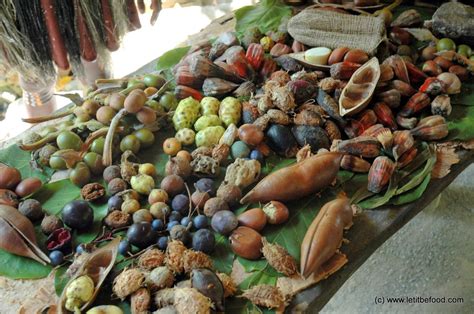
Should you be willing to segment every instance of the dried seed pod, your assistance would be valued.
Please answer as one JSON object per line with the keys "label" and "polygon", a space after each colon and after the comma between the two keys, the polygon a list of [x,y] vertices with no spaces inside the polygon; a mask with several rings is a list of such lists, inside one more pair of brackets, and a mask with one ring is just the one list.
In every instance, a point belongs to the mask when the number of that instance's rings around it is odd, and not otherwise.
{"label": "dried seed pod", "polygon": [[233,231],[229,238],[230,243],[232,251],[237,255],[247,259],[254,260],[261,258],[261,251],[262,245],[261,236],[258,232],[253,229],[244,226],[240,226]]}
{"label": "dried seed pod", "polygon": [[131,313],[145,313],[149,311],[151,304],[151,295],[148,289],[146,288],[141,288],[134,292],[131,296],[130,303],[130,307]]}
{"label": "dried seed pod", "polygon": [[307,81],[311,84],[317,86],[320,78],[324,78],[326,76],[323,72],[319,71],[307,72],[305,70],[301,70],[301,71],[295,73],[291,75],[291,80],[303,80]]}
{"label": "dried seed pod", "polygon": [[224,312],[224,287],[218,276],[215,273],[208,269],[200,268],[202,269],[194,269],[191,274],[191,286],[210,299],[214,305],[215,309],[220,312]]}
{"label": "dried seed pod", "polygon": [[389,38],[395,43],[398,45],[410,45],[411,41],[412,41],[413,37],[409,32],[399,27],[392,27],[389,34]]}
{"label": "dried seed pod", "polygon": [[345,54],[344,59],[345,62],[350,62],[359,64],[363,64],[367,62],[369,59],[369,58],[368,54],[364,51],[360,49],[351,49]]}
{"label": "dried seed pod", "polygon": [[150,270],[163,265],[165,259],[165,255],[161,250],[157,249],[149,249],[142,254],[141,254],[139,258],[138,259],[138,265],[141,269]]}
{"label": "dried seed pod", "polygon": [[175,94],[177,99],[180,100],[185,99],[189,97],[191,97],[199,101],[204,97],[199,91],[193,88],[186,86],[182,85],[178,85],[175,87],[174,94]]}
{"label": "dried seed pod", "polygon": [[360,122],[356,120],[350,120],[348,124],[344,127],[344,132],[347,136],[347,137],[351,139],[359,136],[364,132],[364,128]]}
{"label": "dried seed pod", "polygon": [[412,27],[420,25],[423,23],[423,19],[421,17],[420,13],[414,9],[410,9],[410,10],[403,11],[391,24],[392,28],[393,26],[400,27]]}
{"label": "dried seed pod", "polygon": [[318,94],[316,99],[319,106],[321,106],[323,110],[324,108],[325,113],[338,122],[342,126],[346,124],[346,122],[341,116],[339,112],[339,108],[338,104],[332,97],[322,90],[318,90]]}
{"label": "dried seed pod", "polygon": [[147,280],[150,283],[153,290],[159,290],[165,288],[169,288],[173,286],[175,279],[175,277],[172,271],[168,268],[164,266],[160,266],[155,268],[149,273]]}
{"label": "dried seed pod", "polygon": [[395,131],[393,134],[393,148],[392,150],[395,160],[398,160],[401,155],[410,149],[414,146],[415,142],[415,141],[409,130],[404,130],[402,131]]}
{"label": "dried seed pod", "polygon": [[337,124],[330,120],[326,120],[325,125],[324,123],[324,128],[331,142],[335,141],[333,140],[338,140],[342,138],[341,133]]}
{"label": "dried seed pod", "polygon": [[382,102],[377,102],[379,103],[374,104],[373,109],[377,117],[378,121],[379,122],[388,127],[392,130],[396,130],[398,127],[396,123],[395,118],[392,111],[388,105]]}
{"label": "dried seed pod", "polygon": [[394,72],[395,76],[396,77],[400,80],[410,85],[410,81],[408,71],[404,60],[398,55],[393,55],[389,57],[383,62],[383,64],[387,64],[391,66]]}
{"label": "dried seed pod", "polygon": [[297,125],[305,125],[316,126],[320,126],[324,124],[325,120],[319,113],[314,110],[308,109],[304,109],[306,110],[300,110],[295,116],[293,120],[293,123]]}
{"label": "dried seed pod", "polygon": [[218,41],[214,42],[209,53],[209,58],[210,60],[214,60],[221,56],[229,47],[229,46],[221,42],[216,42]]}
{"label": "dried seed pod", "polygon": [[367,136],[361,136],[348,140],[341,141],[337,145],[337,151],[357,156],[360,156],[368,158],[372,158],[376,157],[380,155],[380,151],[381,145],[375,138]]}
{"label": "dried seed pod", "polygon": [[433,60],[426,60],[422,67],[422,71],[428,75],[431,76],[436,76],[442,73],[443,72],[440,66]]}
{"label": "dried seed pod", "polygon": [[235,294],[237,291],[237,287],[235,283],[232,278],[228,275],[224,273],[218,273],[220,272],[216,273],[223,286],[224,290],[224,298],[226,298],[235,295]]}
{"label": "dried seed pod", "polygon": [[234,185],[242,189],[250,185],[258,180],[260,176],[261,166],[259,162],[255,160],[246,160],[242,158],[237,158],[232,164],[227,167],[226,174],[224,180],[224,184]]}
{"label": "dried seed pod", "polygon": [[302,104],[316,96],[317,90],[316,86],[311,84],[308,82],[304,80],[292,80],[287,83],[287,86],[292,93],[294,94],[296,103],[298,104]]}
{"label": "dried seed pod", "polygon": [[[443,70],[440,72],[448,71],[448,70],[453,64],[453,62],[441,56],[438,56],[433,59],[433,61]],[[429,75],[431,76],[435,76],[440,74],[442,73],[439,73],[435,75]]]}
{"label": "dried seed pod", "polygon": [[218,78],[206,78],[203,83],[202,88],[203,92],[205,96],[211,96],[222,97],[229,94],[236,89],[240,85]]}
{"label": "dried seed pod", "polygon": [[417,155],[418,151],[416,147],[413,147],[411,148],[400,156],[400,157],[397,161],[397,168],[400,169],[408,165]]}
{"label": "dried seed pod", "polygon": [[310,157],[314,155],[311,150],[311,146],[308,144],[307,144],[300,149],[299,149],[296,155],[296,163],[301,162]]}
{"label": "dried seed pod", "polygon": [[297,273],[297,265],[296,261],[283,247],[278,244],[269,243],[263,236],[262,241],[263,246],[262,251],[263,255],[268,262],[274,269],[288,277],[293,275]]}
{"label": "dried seed pod", "polygon": [[380,102],[387,104],[390,108],[394,109],[399,107],[401,102],[401,94],[398,90],[394,89],[390,89],[390,90],[380,93],[376,96],[376,99]]}
{"label": "dried seed pod", "polygon": [[406,129],[413,129],[416,125],[418,121],[419,120],[415,117],[413,117],[409,118],[398,115],[397,114],[396,120],[399,126],[400,126]]}
{"label": "dried seed pod", "polygon": [[230,146],[226,144],[219,144],[215,146],[212,151],[212,158],[216,160],[220,164],[221,164],[227,159],[230,154]]}
{"label": "dried seed pod", "polygon": [[455,74],[461,81],[465,81],[469,79],[469,72],[465,67],[458,65],[453,65],[449,68],[449,72]]}
{"label": "dried seed pod", "polygon": [[113,291],[116,296],[122,300],[136,291],[142,286],[145,280],[144,274],[138,269],[134,268],[130,268],[123,271],[116,277],[113,283]]}
{"label": "dried seed pod", "polygon": [[[236,83],[239,83],[243,81],[239,76],[234,74],[227,71],[215,64],[210,60],[206,57],[201,55],[194,55],[189,61],[189,68],[191,73],[196,76],[201,77],[214,77],[219,78]],[[241,52],[233,51],[227,58],[227,63],[230,65],[236,66],[237,64],[241,65],[235,60],[245,60],[245,55],[242,50]],[[229,62],[231,58],[233,62]],[[241,77],[245,77],[243,74]]]}
{"label": "dried seed pod", "polygon": [[301,274],[306,278],[319,269],[321,265],[331,258],[340,246],[343,238],[343,230],[349,228],[352,224],[353,213],[349,199],[346,197],[341,197],[326,203],[321,209],[309,227],[301,244]]}
{"label": "dried seed pod", "polygon": [[428,106],[429,106],[431,101],[428,95],[424,93],[420,92],[414,94],[408,101],[401,109],[399,113],[400,116],[407,117],[413,116],[415,114],[419,112]]}
{"label": "dried seed pod", "polygon": [[369,171],[368,178],[368,190],[374,193],[378,193],[384,189],[387,185],[395,169],[395,165],[388,157],[384,156],[380,156],[375,158]]}
{"label": "dried seed pod", "polygon": [[357,69],[362,65],[359,64],[345,61],[343,62],[336,63],[331,65],[330,70],[330,74],[332,78],[342,80],[349,80]]}
{"label": "dried seed pod", "polygon": [[393,140],[393,135],[390,129],[386,128],[384,128],[378,132],[376,136],[377,139],[382,145],[385,150],[389,150],[392,148]]}
{"label": "dried seed pod", "polygon": [[344,81],[338,80],[331,77],[329,77],[322,79],[318,84],[319,88],[326,92],[327,93],[331,93],[335,91],[337,89],[342,89],[346,86],[346,82]]}
{"label": "dried seed pod", "polygon": [[437,78],[433,77],[430,77],[425,80],[425,82],[420,86],[419,90],[420,92],[425,93],[429,95],[435,96],[444,93],[446,93],[447,87],[445,83]]}
{"label": "dried seed pod", "polygon": [[411,83],[416,84],[423,82],[427,77],[428,76],[412,63],[407,61],[406,60],[405,64],[407,68],[409,75]]}
{"label": "dried seed pod", "polygon": [[197,158],[200,155],[202,155],[210,157],[212,156],[212,147],[202,146],[195,149],[195,150],[191,152],[191,155],[193,160]]}
{"label": "dried seed pod", "polygon": [[176,288],[166,288],[158,291],[155,295],[154,299],[155,303],[158,308],[161,308],[172,305],[174,304],[175,294],[175,292]]}
{"label": "dried seed pod", "polygon": [[328,65],[330,65],[341,62],[344,60],[344,56],[348,53],[350,49],[347,47],[337,47],[339,48],[335,48],[331,53],[328,59]]}
{"label": "dried seed pod", "polygon": [[204,79],[204,77],[198,77],[192,74],[189,69],[189,66],[185,65],[178,67],[175,76],[175,80],[177,85],[182,85],[191,87],[196,89],[200,89],[203,83]]}
{"label": "dried seed pod", "polygon": [[273,57],[279,57],[283,55],[285,55],[291,52],[291,48],[287,45],[281,43],[277,43],[271,48],[270,53],[270,55]]}
{"label": "dried seed pod", "polygon": [[254,70],[258,71],[262,65],[264,60],[264,51],[262,45],[257,43],[251,43],[248,47],[246,53],[246,58]]}
{"label": "dried seed pod", "polygon": [[[191,161],[191,166],[193,171],[193,175],[200,177],[203,176],[214,177],[218,176],[220,171],[219,162],[211,157],[202,155],[199,155]],[[212,155],[212,148],[208,148],[210,149],[210,155]]]}
{"label": "dried seed pod", "polygon": [[285,86],[280,86],[282,87],[277,87],[272,90],[271,100],[275,106],[284,112],[288,112],[292,111],[296,108],[296,104],[294,96],[292,92]]}
{"label": "dried seed pod", "polygon": [[392,80],[394,81],[390,81],[389,88],[398,90],[401,94],[402,96],[406,97],[410,97],[417,92],[411,85],[400,80]]}
{"label": "dried seed pod", "polygon": [[104,224],[108,227],[112,229],[121,228],[130,225],[132,221],[132,217],[130,214],[123,212],[120,210],[114,210],[108,214],[104,220]]}
{"label": "dried seed pod", "polygon": [[438,140],[443,138],[447,136],[449,132],[448,126],[446,122],[444,117],[438,115],[434,115],[421,119],[418,124],[414,129],[410,130],[411,134],[419,139],[424,140]]}
{"label": "dried seed pod", "polygon": [[206,314],[210,313],[212,306],[211,300],[193,288],[176,288],[174,292],[174,306],[179,314],[180,313]]}
{"label": "dried seed pod", "polygon": [[275,61],[271,58],[264,58],[263,64],[260,70],[260,74],[263,78],[264,80],[268,78],[272,73],[276,71],[277,65]]}
{"label": "dried seed pod", "polygon": [[266,114],[270,119],[270,123],[284,125],[289,125],[291,121],[289,115],[284,112],[280,110],[276,109],[269,109]]}
{"label": "dried seed pod", "polygon": [[279,86],[285,86],[290,80],[290,76],[287,72],[282,70],[279,70],[272,73],[269,80],[265,83],[264,90],[267,91],[272,92],[273,89]]}
{"label": "dried seed pod", "polygon": [[285,304],[284,297],[278,288],[270,285],[256,285],[251,288],[243,291],[242,297],[247,299],[251,301],[254,305],[262,306],[268,308],[274,308],[276,309],[281,307]]}
{"label": "dried seed pod", "polygon": [[362,158],[351,155],[344,155],[342,159],[341,160],[341,168],[351,171],[355,172],[366,173],[369,171],[371,164]]}
{"label": "dried seed pod", "polygon": [[257,106],[249,102],[243,102],[242,105],[242,122],[246,124],[254,123],[254,122],[260,115],[260,113]]}
{"label": "dried seed pod", "polygon": [[165,263],[169,269],[176,273],[182,273],[184,270],[184,262],[183,260],[184,254],[187,249],[181,241],[174,240],[169,242],[166,251],[165,259]]}
{"label": "dried seed pod", "polygon": [[381,64],[380,66],[380,70],[381,74],[379,80],[379,82],[386,82],[392,80],[394,76],[394,72],[392,67],[388,64]]}
{"label": "dried seed pod", "polygon": [[256,89],[255,83],[248,81],[239,85],[238,88],[233,91],[232,95],[237,98],[249,98],[255,93]]}
{"label": "dried seed pod", "polygon": [[304,67],[293,58],[287,55],[282,55],[275,59],[275,60],[280,67],[284,70],[290,72],[294,72],[301,71]]}
{"label": "dried seed pod", "polygon": [[449,116],[452,110],[452,108],[450,100],[450,96],[446,95],[438,95],[431,103],[431,111],[433,115],[440,115],[444,117],[445,117]]}
{"label": "dried seed pod", "polygon": [[185,273],[189,273],[194,269],[203,268],[207,268],[212,269],[213,267],[213,263],[210,257],[204,253],[199,251],[194,251],[190,249],[189,249],[185,251],[184,250],[183,259],[183,266]]}
{"label": "dried seed pod", "polygon": [[265,93],[263,96],[258,99],[257,107],[259,111],[263,113],[268,111],[270,109],[274,108],[275,106],[272,100],[271,93]]}
{"label": "dried seed pod", "polygon": [[364,130],[368,128],[377,123],[377,117],[376,113],[372,110],[370,109],[366,109],[358,115],[357,119],[358,121],[361,125]]}

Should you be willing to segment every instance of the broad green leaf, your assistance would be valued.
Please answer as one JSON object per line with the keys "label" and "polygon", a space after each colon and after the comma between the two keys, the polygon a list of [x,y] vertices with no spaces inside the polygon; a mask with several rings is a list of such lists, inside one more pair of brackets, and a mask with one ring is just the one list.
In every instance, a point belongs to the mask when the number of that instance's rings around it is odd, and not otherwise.
{"label": "broad green leaf", "polygon": [[50,169],[44,171],[36,170],[32,167],[31,162],[31,152],[22,150],[15,144],[14,144],[4,149],[0,150],[0,162],[16,168],[20,171],[22,178],[36,177],[40,179],[44,182],[48,181],[53,171]]}
{"label": "broad green leaf", "polygon": [[448,140],[458,140],[465,141],[469,140],[474,139],[474,96],[469,106],[453,105],[453,112],[448,119],[448,125],[449,129]]}
{"label": "broad green leaf", "polygon": [[171,68],[175,65],[180,61],[182,57],[186,55],[190,48],[191,47],[187,46],[185,47],[181,47],[170,50],[166,52],[161,56],[158,58],[156,66],[157,71],[161,71],[166,70]]}
{"label": "broad green leaf", "polygon": [[432,154],[431,158],[427,161],[424,168],[420,170],[413,174],[413,175],[409,182],[397,189],[395,195],[399,195],[408,191],[411,190],[419,185],[424,181],[427,176],[429,176],[433,168],[436,161],[436,154]]}
{"label": "broad green leaf", "polygon": [[52,268],[48,265],[45,266],[31,259],[24,257],[12,254],[0,249],[0,275],[13,279],[37,279],[46,277],[50,273]]}
{"label": "broad green leaf", "polygon": [[431,174],[429,173],[417,187],[405,193],[398,195],[391,199],[390,203],[394,205],[401,205],[409,203],[414,201],[420,198],[423,194],[427,187],[429,183],[431,178]]}
{"label": "broad green leaf", "polygon": [[62,292],[66,285],[69,280],[69,278],[66,274],[67,268],[66,266],[63,266],[55,270],[54,277],[54,283],[56,295],[59,296],[63,293]]}
{"label": "broad green leaf", "polygon": [[216,233],[216,246],[212,254],[212,257],[214,262],[214,266],[217,271],[222,272],[228,274],[231,272],[234,258],[234,255],[231,249],[229,241],[227,237],[220,235]]}
{"label": "broad green leaf", "polygon": [[282,1],[278,0],[263,0],[254,6],[246,6],[239,9],[234,12],[234,15],[237,21],[235,29],[239,35],[242,35],[251,28],[258,27],[262,33],[265,33],[272,30],[277,30],[282,20],[290,17],[292,12],[291,7],[284,5]]}
{"label": "broad green leaf", "polygon": [[65,204],[73,200],[80,198],[80,188],[75,185],[68,179],[64,179],[62,180],[46,184],[42,187],[40,191],[36,193],[35,198],[42,203],[45,212],[51,215],[58,215],[61,211]]}

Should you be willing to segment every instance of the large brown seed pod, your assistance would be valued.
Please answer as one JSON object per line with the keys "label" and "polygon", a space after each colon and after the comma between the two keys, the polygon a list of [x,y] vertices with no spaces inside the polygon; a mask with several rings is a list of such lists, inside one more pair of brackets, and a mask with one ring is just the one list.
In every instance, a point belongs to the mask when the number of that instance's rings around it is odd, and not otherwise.
{"label": "large brown seed pod", "polygon": [[336,177],[343,154],[338,152],[328,152],[315,155],[291,166],[283,168],[271,174],[264,178],[246,195],[241,200],[242,204],[261,202],[268,202],[273,200],[286,201],[297,199],[318,191],[332,183]]}

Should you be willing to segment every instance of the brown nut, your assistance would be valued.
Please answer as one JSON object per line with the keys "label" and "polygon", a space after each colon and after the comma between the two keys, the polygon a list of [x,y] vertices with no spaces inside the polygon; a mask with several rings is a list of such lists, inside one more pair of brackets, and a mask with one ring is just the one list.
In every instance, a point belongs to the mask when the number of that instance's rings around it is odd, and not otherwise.
{"label": "brown nut", "polygon": [[436,76],[442,73],[442,70],[440,66],[433,60],[429,60],[425,62],[422,67],[422,71],[430,76]]}
{"label": "brown nut", "polygon": [[335,63],[342,62],[346,54],[350,49],[347,47],[338,47],[332,51],[328,59],[328,65],[331,65]]}
{"label": "brown nut", "polygon": [[244,212],[237,217],[240,225],[248,227],[253,229],[257,231],[261,231],[265,226],[267,221],[267,218],[265,212],[260,208],[254,208]]}
{"label": "brown nut", "polygon": [[352,49],[346,53],[344,58],[344,62],[345,61],[351,62],[359,64],[363,64],[368,61],[369,58],[367,53],[360,49]]}
{"label": "brown nut", "polygon": [[267,217],[267,222],[270,224],[281,224],[287,221],[289,217],[289,211],[286,205],[278,201],[271,201],[264,206],[263,209],[264,212]]}
{"label": "brown nut", "polygon": [[37,178],[33,177],[22,180],[22,181],[18,184],[15,190],[15,193],[21,198],[32,194],[36,192],[41,188],[42,184],[41,180]]}
{"label": "brown nut", "polygon": [[435,46],[428,46],[422,50],[421,56],[423,60],[427,61],[428,60],[433,60],[436,56],[437,50]]}
{"label": "brown nut", "polygon": [[241,140],[245,143],[252,146],[255,146],[259,144],[263,141],[264,135],[262,131],[257,125],[253,124],[243,124],[238,130],[238,135],[240,139]]}
{"label": "brown nut", "polygon": [[391,31],[389,35],[390,39],[398,45],[408,45],[411,43],[412,39],[412,35],[407,31],[399,27],[392,27]]}
{"label": "brown nut", "polygon": [[16,208],[18,205],[19,204],[18,197],[15,193],[10,190],[6,189],[0,189],[0,205],[6,205],[11,206]]}
{"label": "brown nut", "polygon": [[218,197],[222,198],[229,206],[233,206],[238,204],[242,196],[242,193],[239,187],[235,185],[229,184],[221,184],[218,189],[216,195]]}
{"label": "brown nut", "polygon": [[252,260],[255,260],[260,258],[262,254],[261,252],[262,246],[262,238],[260,234],[256,231],[248,227],[240,226],[232,232],[229,238],[231,247],[234,253],[241,257]]}
{"label": "brown nut", "polygon": [[223,210],[229,210],[229,207],[226,201],[220,197],[213,197],[206,201],[205,205],[204,206],[204,213],[207,217],[211,217],[217,212]]}
{"label": "brown nut", "polygon": [[21,180],[21,175],[18,169],[4,165],[0,165],[0,189],[7,189],[14,190],[15,188]]}
{"label": "brown nut", "polygon": [[191,197],[192,203],[194,207],[197,207],[202,210],[203,209],[205,204],[210,198],[209,194],[206,192],[201,192],[197,190],[196,191],[192,193]]}
{"label": "brown nut", "polygon": [[453,62],[452,62],[447,59],[440,56],[435,57],[433,60],[436,64],[440,66],[440,67],[443,71],[447,71],[453,64]]}
{"label": "brown nut", "polygon": [[449,72],[454,74],[458,76],[458,77],[461,81],[465,81],[468,79],[469,75],[469,73],[467,69],[459,65],[454,65],[449,68]]}

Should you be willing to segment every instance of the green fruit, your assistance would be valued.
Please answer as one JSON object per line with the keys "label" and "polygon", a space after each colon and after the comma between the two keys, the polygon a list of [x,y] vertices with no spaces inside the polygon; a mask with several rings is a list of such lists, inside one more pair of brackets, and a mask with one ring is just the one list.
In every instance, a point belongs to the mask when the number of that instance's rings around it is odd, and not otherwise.
{"label": "green fruit", "polygon": [[153,74],[147,74],[143,77],[143,81],[147,87],[153,87],[158,88],[158,89],[162,87],[166,81],[162,76]]}
{"label": "green fruit", "polygon": [[92,142],[91,146],[90,151],[94,152],[98,154],[103,154],[105,139],[104,137],[99,137]]}
{"label": "green fruit", "polygon": [[103,173],[104,167],[102,161],[102,157],[101,155],[94,152],[90,152],[85,155],[83,159],[86,164],[94,175],[99,175]]}
{"label": "green fruit", "polygon": [[186,98],[180,101],[173,116],[173,122],[174,126],[177,131],[183,128],[191,128],[194,123],[199,117],[201,107],[199,102],[191,97]]}
{"label": "green fruit", "polygon": [[79,136],[73,132],[71,131],[62,131],[58,136],[56,140],[58,148],[61,149],[72,149],[78,151],[80,150],[83,144],[83,142]]}
{"label": "green fruit", "polygon": [[204,97],[201,101],[202,114],[203,116],[210,115],[218,115],[220,103],[218,99],[213,97]]}
{"label": "green fruit", "polygon": [[244,142],[240,141],[236,141],[231,147],[231,154],[234,159],[241,158],[245,158],[249,157],[250,151],[250,149]]}
{"label": "green fruit", "polygon": [[140,142],[136,135],[131,134],[133,135],[128,135],[123,138],[120,143],[120,150],[123,152],[130,150],[135,154],[140,150]]}
{"label": "green fruit", "polygon": [[49,162],[49,164],[52,169],[59,170],[63,170],[67,168],[66,162],[65,162],[63,158],[54,154],[50,157]]}
{"label": "green fruit", "polygon": [[233,97],[227,97],[222,100],[222,101],[220,105],[219,112],[219,116],[221,120],[222,120],[226,127],[232,124],[238,125],[239,122],[241,117],[241,104],[239,100]]}
{"label": "green fruit", "polygon": [[178,131],[175,136],[182,145],[191,145],[194,143],[195,139],[195,132],[191,129],[187,128],[183,128]]}
{"label": "green fruit", "polygon": [[456,50],[456,45],[452,39],[448,38],[442,38],[437,42],[436,47],[438,52],[442,51],[451,50]]}
{"label": "green fruit", "polygon": [[141,83],[142,83],[142,81],[136,78],[132,78],[134,79],[130,79],[127,84],[127,88],[130,88]]}
{"label": "green fruit", "polygon": [[222,126],[210,126],[212,127],[207,127],[206,129],[199,131],[196,135],[195,141],[197,147],[204,146],[210,147],[214,145],[218,144],[219,141],[222,135],[224,134],[225,130]]}
{"label": "green fruit", "polygon": [[474,55],[472,55],[469,59],[473,61],[474,61]]}
{"label": "green fruit", "polygon": [[175,110],[178,104],[178,102],[175,96],[172,92],[165,92],[163,96],[159,99],[159,103],[166,111]]}
{"label": "green fruit", "polygon": [[466,57],[470,57],[472,54],[472,50],[470,46],[463,44],[462,44],[458,46],[458,48],[457,52],[462,55]]}
{"label": "green fruit", "polygon": [[145,106],[147,106],[154,110],[158,116],[164,115],[165,113],[165,109],[158,101],[154,100],[148,100],[145,104]]}
{"label": "green fruit", "polygon": [[74,169],[70,172],[70,176],[69,177],[72,183],[76,185],[81,187],[90,182],[91,174],[91,172],[87,165],[83,162],[79,162]]}
{"label": "green fruit", "polygon": [[139,141],[142,147],[146,148],[152,146],[155,140],[155,136],[154,135],[149,129],[143,128],[138,130],[134,133],[134,134]]}
{"label": "green fruit", "polygon": [[194,125],[194,129],[197,131],[200,131],[210,126],[221,126],[222,122],[220,118],[216,115],[209,115],[207,116],[203,116],[197,119],[197,120]]}

